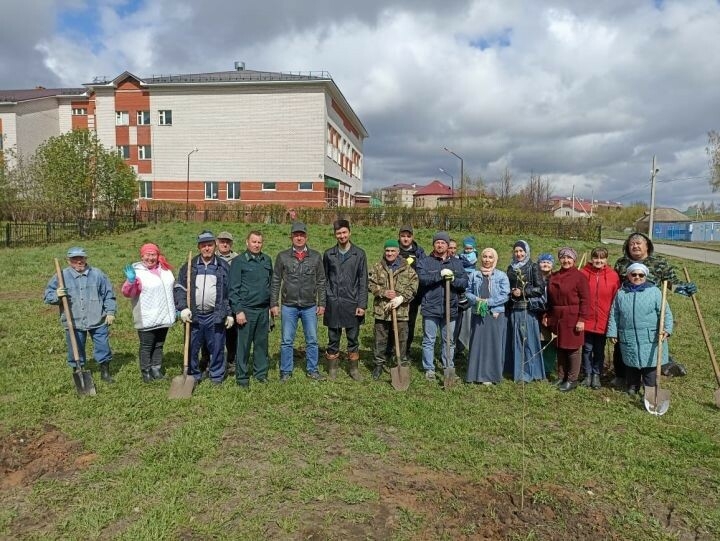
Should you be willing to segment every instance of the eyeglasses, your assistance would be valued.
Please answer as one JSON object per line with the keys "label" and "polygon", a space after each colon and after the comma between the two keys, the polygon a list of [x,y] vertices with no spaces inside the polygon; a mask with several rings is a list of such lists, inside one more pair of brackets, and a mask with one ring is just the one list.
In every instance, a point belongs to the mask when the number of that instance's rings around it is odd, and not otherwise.
{"label": "eyeglasses", "polygon": [[630,276],[634,278],[643,277],[645,277],[645,274],[641,273],[631,273]]}

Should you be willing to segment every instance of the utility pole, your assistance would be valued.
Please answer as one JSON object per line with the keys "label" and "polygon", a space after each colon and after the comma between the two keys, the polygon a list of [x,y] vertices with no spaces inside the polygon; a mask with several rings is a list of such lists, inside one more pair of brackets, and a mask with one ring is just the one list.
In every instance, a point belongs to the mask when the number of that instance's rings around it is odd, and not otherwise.
{"label": "utility pole", "polygon": [[575,197],[574,192],[575,194],[575,187],[573,183],[571,193],[571,210],[570,214],[571,218],[571,221],[574,221],[575,213]]}
{"label": "utility pole", "polygon": [[648,236],[651,241],[653,237],[654,222],[655,202],[656,180],[656,176],[659,171],[659,168],[656,168],[656,157],[654,154],[653,157],[651,175],[651,180],[650,178],[651,186],[650,208],[649,217],[649,227]]}

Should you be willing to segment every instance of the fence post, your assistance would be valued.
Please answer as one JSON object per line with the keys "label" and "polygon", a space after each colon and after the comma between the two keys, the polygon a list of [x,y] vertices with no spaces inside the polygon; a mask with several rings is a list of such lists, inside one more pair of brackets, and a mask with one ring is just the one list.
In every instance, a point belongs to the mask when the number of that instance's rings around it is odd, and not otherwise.
{"label": "fence post", "polygon": [[5,243],[6,247],[10,248],[11,242],[11,225],[9,221],[6,225]]}
{"label": "fence post", "polygon": [[51,241],[52,224],[49,220],[47,223],[46,221],[46,241],[49,242]]}

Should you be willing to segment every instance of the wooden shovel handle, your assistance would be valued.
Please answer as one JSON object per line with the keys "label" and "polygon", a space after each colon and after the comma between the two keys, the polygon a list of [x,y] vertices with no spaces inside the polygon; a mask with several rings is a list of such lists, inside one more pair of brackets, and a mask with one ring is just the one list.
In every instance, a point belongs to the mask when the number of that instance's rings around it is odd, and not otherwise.
{"label": "wooden shovel handle", "polygon": [[[699,303],[695,295],[690,295],[693,302],[698,319],[705,342],[713,367],[718,384],[720,386],[720,368],[718,365],[715,355],[704,321],[704,319],[701,313]],[[687,283],[691,281],[690,276],[686,267],[683,268]]]}
{"label": "wooden shovel handle", "polygon": [[658,338],[656,373],[656,394],[660,384],[662,359],[663,357],[663,336],[665,328],[664,321],[666,310],[667,286],[667,281],[663,281],[662,290],[662,295],[660,316]]}
{"label": "wooden shovel handle", "polygon": [[[183,363],[183,374],[187,377],[189,368],[189,358],[190,336],[191,331],[190,326],[190,322],[185,322],[185,335],[184,340]],[[188,309],[190,308],[191,294],[191,272],[192,252],[188,253],[186,272],[186,304]]]}
{"label": "wooden shovel handle", "polygon": [[[68,331],[69,333],[73,358],[76,364],[76,369],[81,370],[80,362],[79,350],[75,334],[75,328],[67,296],[63,296],[61,300],[68,327]],[[61,268],[58,259],[54,258],[55,269],[59,288],[65,288],[65,285]]]}
{"label": "wooden shovel handle", "polygon": [[[401,353],[399,341],[399,333],[398,328],[396,308],[392,308],[391,312],[394,341],[395,351],[397,363],[399,367],[402,361],[401,357]],[[390,269],[388,269],[389,273],[389,285],[390,289],[394,291],[394,284],[393,271]]]}

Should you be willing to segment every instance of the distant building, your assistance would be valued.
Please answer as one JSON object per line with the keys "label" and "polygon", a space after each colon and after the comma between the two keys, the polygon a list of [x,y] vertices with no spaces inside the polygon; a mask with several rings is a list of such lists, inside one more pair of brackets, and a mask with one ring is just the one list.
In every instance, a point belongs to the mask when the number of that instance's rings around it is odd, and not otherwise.
{"label": "distant building", "polygon": [[690,225],[690,241],[697,242],[707,242],[720,241],[720,222],[716,221],[693,221]]}
{"label": "distant building", "polygon": [[320,207],[352,206],[363,187],[363,145],[368,133],[328,72],[286,73],[246,70],[243,63],[236,63],[235,71],[144,77],[125,72],[112,79],[100,77],[80,88],[0,91],[0,135],[6,149],[13,147],[22,155],[30,155],[46,139],[80,127],[92,130],[106,147],[115,149],[138,173],[140,206],[147,200],[186,202],[198,208],[210,208],[217,203],[266,204]]}
{"label": "distant building", "polygon": [[386,206],[390,206],[413,207],[413,195],[418,191],[418,186],[415,182],[410,184],[404,183],[399,183],[388,187],[382,188],[380,191],[382,204]]}
{"label": "distant building", "polygon": [[414,195],[414,207],[418,208],[433,209],[447,204],[448,199],[452,202],[453,194],[451,187],[443,183],[439,180],[432,180],[429,184],[417,190]]}
{"label": "distant building", "polygon": [[554,217],[563,218],[571,217],[576,218],[584,217],[587,218],[592,217],[599,209],[606,209],[621,210],[624,205],[620,202],[607,200],[587,199],[575,197],[573,203],[570,196],[565,197],[561,196],[551,196],[548,201],[550,211]]}
{"label": "distant building", "polygon": [[[687,216],[681,212],[673,208],[656,208],[654,213],[652,238],[657,239],[687,241],[691,240],[691,226],[692,220]],[[649,212],[644,216],[635,222],[635,230],[648,235],[649,229]]]}

